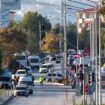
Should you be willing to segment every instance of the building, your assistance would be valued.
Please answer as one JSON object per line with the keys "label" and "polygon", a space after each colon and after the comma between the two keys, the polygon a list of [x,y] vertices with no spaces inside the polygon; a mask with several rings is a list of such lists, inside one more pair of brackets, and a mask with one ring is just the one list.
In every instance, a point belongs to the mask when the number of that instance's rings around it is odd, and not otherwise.
{"label": "building", "polygon": [[14,13],[10,10],[16,10],[20,9],[21,1],[22,0],[0,0],[0,28],[4,28],[8,26],[9,25],[12,20],[13,22],[13,17]]}
{"label": "building", "polygon": [[[88,29],[90,27],[90,23],[92,23],[95,19],[98,19],[98,17],[97,16],[98,15],[98,12],[97,11],[98,11],[98,7],[96,9],[95,8],[83,9],[83,10],[80,10],[77,12],[77,29],[78,29],[78,33],[81,33],[81,32],[83,28],[87,28]],[[97,14],[97,15],[96,14]]]}

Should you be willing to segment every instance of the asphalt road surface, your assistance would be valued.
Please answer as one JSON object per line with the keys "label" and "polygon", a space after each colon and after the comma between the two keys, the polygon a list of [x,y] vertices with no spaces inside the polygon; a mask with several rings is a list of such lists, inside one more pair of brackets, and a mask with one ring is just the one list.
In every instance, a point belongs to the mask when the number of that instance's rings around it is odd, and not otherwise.
{"label": "asphalt road surface", "polygon": [[8,105],[72,105],[71,95],[74,94],[73,90],[69,88],[71,87],[67,86],[63,86],[62,84],[54,83],[44,83],[44,85],[42,86],[39,85],[39,83],[36,83],[35,87],[34,85],[34,90],[33,94],[28,96],[29,97],[22,96],[18,96],[13,99],[13,100],[8,103]]}
{"label": "asphalt road surface", "polygon": [[[55,83],[50,83],[44,82],[44,85],[42,86],[40,86],[38,81],[36,80],[38,79],[40,75],[38,71],[36,71],[34,72],[35,80],[35,85],[33,90],[34,90],[33,94],[28,96],[29,97],[22,96],[18,96],[13,99],[13,100],[8,103],[8,105],[72,105],[72,96],[73,96],[75,92],[76,91],[70,88],[72,87],[68,86],[64,86],[63,84]],[[61,65],[62,64],[57,64],[54,62],[53,61],[54,65],[55,71],[60,72],[62,72]]]}

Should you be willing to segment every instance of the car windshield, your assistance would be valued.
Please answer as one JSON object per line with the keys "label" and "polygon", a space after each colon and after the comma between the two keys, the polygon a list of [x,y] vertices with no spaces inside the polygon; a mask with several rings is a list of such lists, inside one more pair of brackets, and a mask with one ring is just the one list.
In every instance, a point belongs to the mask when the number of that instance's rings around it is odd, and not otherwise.
{"label": "car windshield", "polygon": [[16,90],[27,90],[27,87],[16,87]]}
{"label": "car windshield", "polygon": [[42,65],[42,68],[52,68],[54,66],[52,65]]}
{"label": "car windshield", "polygon": [[60,74],[57,74],[58,77],[64,77]]}
{"label": "car windshield", "polygon": [[55,72],[53,75],[52,73],[52,76],[56,76]]}
{"label": "car windshield", "polygon": [[25,71],[19,71],[18,74],[25,74]]}
{"label": "car windshield", "polygon": [[26,57],[24,56],[17,56],[16,59],[19,60],[25,60]]}
{"label": "car windshield", "polygon": [[48,76],[51,76],[51,74],[48,74]]}
{"label": "car windshield", "polygon": [[31,59],[31,62],[34,63],[38,63],[40,61],[37,59]]}
{"label": "car windshield", "polygon": [[57,56],[58,59],[62,59],[62,56]]}
{"label": "car windshield", "polygon": [[30,68],[26,68],[27,71],[31,71]]}

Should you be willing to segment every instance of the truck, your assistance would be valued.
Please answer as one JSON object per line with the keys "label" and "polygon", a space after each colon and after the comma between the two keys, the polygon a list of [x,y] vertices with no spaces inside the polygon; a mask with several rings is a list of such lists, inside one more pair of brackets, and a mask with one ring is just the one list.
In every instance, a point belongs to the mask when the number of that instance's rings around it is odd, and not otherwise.
{"label": "truck", "polygon": [[19,55],[15,55],[16,60],[19,64],[20,65],[24,67],[28,66],[27,65],[27,56],[24,54],[17,54]]}
{"label": "truck", "polygon": [[39,68],[41,64],[41,60],[39,56],[35,55],[32,55],[28,57],[28,62],[29,66],[33,69],[35,68],[39,69]]}

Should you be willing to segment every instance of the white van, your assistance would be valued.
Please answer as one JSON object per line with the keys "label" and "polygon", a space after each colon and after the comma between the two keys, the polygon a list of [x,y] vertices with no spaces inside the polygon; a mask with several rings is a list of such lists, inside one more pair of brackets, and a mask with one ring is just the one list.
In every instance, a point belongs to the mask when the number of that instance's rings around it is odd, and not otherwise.
{"label": "white van", "polygon": [[35,55],[31,55],[33,56],[29,56],[28,59],[29,66],[32,68],[39,68],[41,64],[41,60],[39,56]]}
{"label": "white van", "polygon": [[18,64],[21,65],[25,67],[27,66],[27,58],[25,54],[19,54],[14,57],[16,57],[16,61],[20,63]]}

